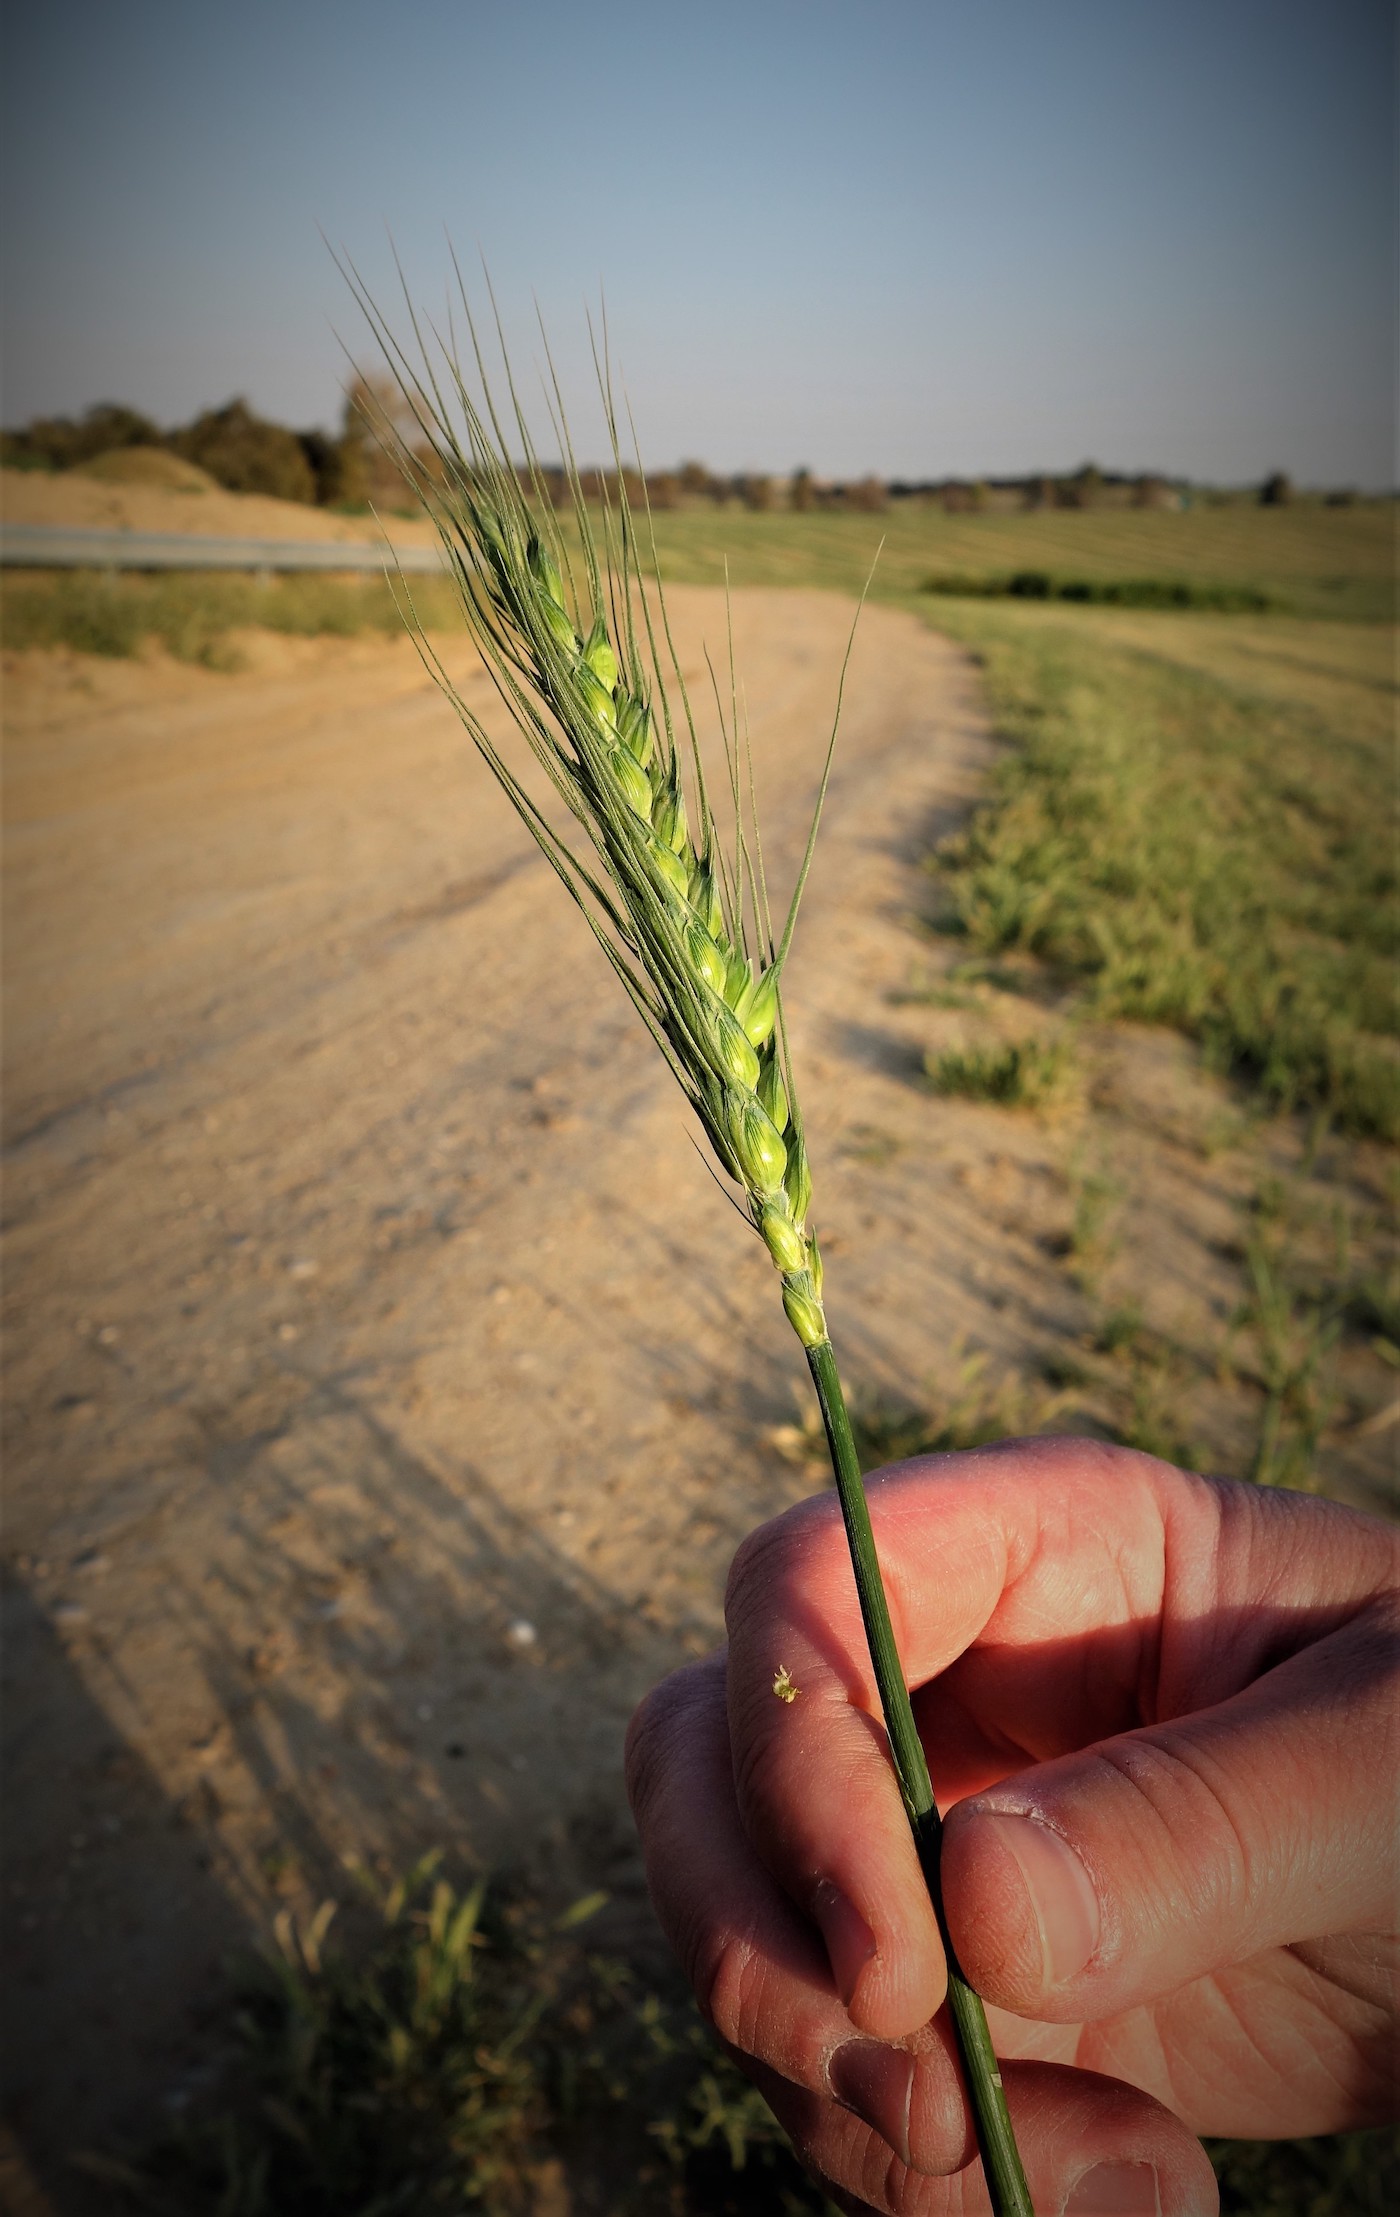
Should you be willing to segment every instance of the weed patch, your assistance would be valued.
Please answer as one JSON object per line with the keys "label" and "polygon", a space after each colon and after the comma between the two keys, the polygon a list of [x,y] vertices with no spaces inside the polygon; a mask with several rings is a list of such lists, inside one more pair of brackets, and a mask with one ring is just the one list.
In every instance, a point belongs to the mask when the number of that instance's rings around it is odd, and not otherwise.
{"label": "weed patch", "polygon": [[1065,1041],[1037,1039],[929,1052],[924,1061],[929,1084],[936,1093],[983,1100],[1005,1106],[1041,1108],[1063,1098],[1070,1089],[1073,1076],[1073,1056]]}
{"label": "weed patch", "polygon": [[136,2157],[86,2156],[81,2165],[135,2207],[185,2217],[420,2217],[434,2211],[480,2210],[487,2217],[524,2217],[542,2207],[541,2184],[565,2170],[580,2189],[570,2206],[620,2217],[708,2217],[712,2211],[818,2217],[830,2207],[805,2179],[766,2104],[707,2034],[687,1996],[649,1994],[625,1965],[587,1950],[580,1933],[603,1900],[592,1896],[552,1921],[477,1884],[461,1890],[442,1876],[435,1853],[374,1898],[370,1927],[341,1951],[331,1944],[331,1902],[300,1932],[283,1913],[273,1947],[248,1973],[236,2004],[239,2052],[219,2092],[155,2147]]}
{"label": "weed patch", "polygon": [[1015,746],[995,774],[992,802],[939,851],[934,866],[952,893],[961,927],[983,949],[1031,952],[1080,985],[1097,1014],[1175,1025],[1200,1040],[1215,1066],[1254,1085],[1272,1106],[1316,1108],[1352,1131],[1400,1139],[1400,1063],[1396,1042],[1397,885],[1384,749],[1359,732],[1325,727],[1310,713],[1246,695],[1197,672],[1058,627],[1027,629],[965,610],[958,628],[982,650],[998,722]]}

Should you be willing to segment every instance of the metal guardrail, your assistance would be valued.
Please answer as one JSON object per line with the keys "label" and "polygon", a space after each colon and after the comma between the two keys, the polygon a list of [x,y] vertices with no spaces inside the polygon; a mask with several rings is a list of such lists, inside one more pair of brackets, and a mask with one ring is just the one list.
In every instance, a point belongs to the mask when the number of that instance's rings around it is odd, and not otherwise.
{"label": "metal guardrail", "polygon": [[241,571],[262,574],[297,571],[382,573],[387,566],[410,574],[439,573],[444,563],[437,547],[409,546],[394,548],[379,543],[228,538],[189,534],[74,529],[53,526],[0,524],[0,567],[154,571],[171,570]]}

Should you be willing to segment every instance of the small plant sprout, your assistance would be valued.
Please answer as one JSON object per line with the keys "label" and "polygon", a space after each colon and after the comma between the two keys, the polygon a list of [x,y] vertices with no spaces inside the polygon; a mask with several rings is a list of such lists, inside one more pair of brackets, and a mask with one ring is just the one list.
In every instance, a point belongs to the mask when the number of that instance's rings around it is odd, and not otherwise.
{"label": "small plant sprout", "polygon": [[[716,814],[661,593],[648,519],[630,508],[605,347],[598,375],[616,469],[593,514],[586,501],[552,364],[544,388],[570,494],[566,514],[558,514],[506,361],[507,408],[493,400],[476,327],[466,315],[480,398],[469,389],[453,337],[428,344],[410,306],[416,358],[406,355],[351,272],[351,283],[401,384],[414,445],[387,419],[378,428],[437,528],[466,622],[527,752],[578,829],[569,836],[467,703],[415,623],[419,649],[470,736],[585,919],[698,1118],[717,1162],[779,1276],[784,1310],[806,1353],[823,1417],[894,1766],[950,1961],[950,1996],[995,2211],[1020,2216],[1031,2208],[981,2003],[958,1973],[947,1938],[938,1879],[940,1822],[892,1632],[860,1471],[824,1312],[822,1256],[809,1221],[813,1185],[783,1016],[782,987],[836,743],[833,725],[804,856],[781,924],[772,917],[753,792],[753,764],[737,713],[724,714],[724,811]],[[787,1702],[799,1691],[780,1668],[772,1690]]]}

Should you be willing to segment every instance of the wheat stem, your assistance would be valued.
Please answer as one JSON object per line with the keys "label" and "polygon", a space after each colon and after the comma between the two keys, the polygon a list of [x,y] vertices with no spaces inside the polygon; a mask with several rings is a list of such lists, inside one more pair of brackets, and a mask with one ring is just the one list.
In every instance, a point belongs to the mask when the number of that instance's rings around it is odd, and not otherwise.
{"label": "wheat stem", "polygon": [[1002,2082],[982,2002],[961,1973],[947,1928],[940,1881],[941,1823],[895,1640],[878,1560],[860,1468],[832,1344],[828,1338],[805,1350],[822,1412],[862,1615],[894,1767],[947,1958],[949,2002],[995,2217],[1033,2217],[1032,2205],[1010,2122]]}

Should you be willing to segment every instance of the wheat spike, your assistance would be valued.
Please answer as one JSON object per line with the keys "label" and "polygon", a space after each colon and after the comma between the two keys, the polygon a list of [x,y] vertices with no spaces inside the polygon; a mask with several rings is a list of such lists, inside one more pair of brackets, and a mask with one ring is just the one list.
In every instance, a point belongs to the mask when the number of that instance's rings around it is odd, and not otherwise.
{"label": "wheat spike", "polygon": [[[747,821],[738,733],[723,725],[734,818],[723,840],[709,799],[679,667],[670,657],[682,698],[681,741],[663,677],[664,603],[653,617],[639,578],[637,537],[620,466],[615,503],[603,513],[601,547],[570,456],[572,534],[552,507],[518,404],[513,423],[527,457],[523,474],[511,466],[489,397],[478,410],[447,352],[447,377],[466,439],[459,437],[440,386],[412,371],[380,327],[423,438],[413,450],[390,425],[380,427],[436,524],[473,636],[532,752],[581,827],[594,854],[584,861],[556,835],[421,636],[418,643],[480,751],[589,919],[699,1117],[717,1159],[742,1192],[745,1211],[781,1275],[785,1310],[804,1347],[826,1340],[819,1253],[808,1223],[811,1183],[782,1023],[780,980],[797,907],[794,902],[780,946],[771,933],[756,827]],[[583,580],[572,591],[571,536]]]}

